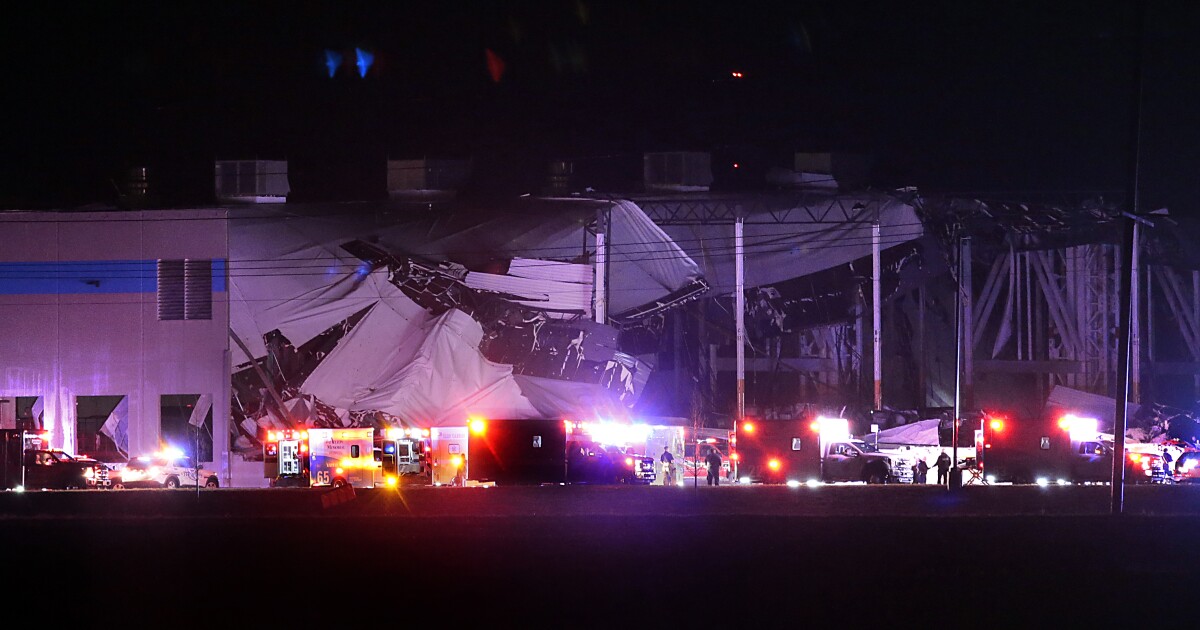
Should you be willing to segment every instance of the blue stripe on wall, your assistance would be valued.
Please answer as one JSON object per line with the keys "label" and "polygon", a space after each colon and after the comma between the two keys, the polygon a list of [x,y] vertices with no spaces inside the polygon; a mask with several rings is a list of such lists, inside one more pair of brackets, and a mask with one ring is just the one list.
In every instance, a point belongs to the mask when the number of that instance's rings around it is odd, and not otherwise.
{"label": "blue stripe on wall", "polygon": [[[125,293],[154,293],[157,289],[157,260],[119,260],[111,261],[0,262],[0,295],[102,294]],[[226,292],[227,262],[223,259],[214,259],[212,266],[213,276],[212,283],[214,292]]]}

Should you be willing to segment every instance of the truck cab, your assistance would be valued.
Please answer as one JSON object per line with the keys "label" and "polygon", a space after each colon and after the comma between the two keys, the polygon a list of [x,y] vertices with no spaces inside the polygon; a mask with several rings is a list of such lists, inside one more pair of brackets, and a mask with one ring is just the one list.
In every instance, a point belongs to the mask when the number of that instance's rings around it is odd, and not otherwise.
{"label": "truck cab", "polygon": [[[987,423],[984,436],[985,456],[983,462],[986,475],[996,481],[1018,483],[1041,483],[1058,482],[1079,484],[1110,482],[1112,477],[1112,461],[1115,451],[1113,440],[1098,432],[1098,420],[1067,413],[1056,418],[1052,416],[1034,419],[1009,420],[1005,418],[993,418]],[[1125,455],[1125,479],[1127,483],[1162,483],[1170,480],[1170,475],[1163,469],[1161,455],[1154,452],[1145,452],[1134,444],[1127,444]]]}
{"label": "truck cab", "polygon": [[911,465],[898,454],[882,452],[875,447],[861,440],[849,439],[827,443],[824,456],[822,480],[828,482],[863,481],[869,483],[885,483],[889,482],[912,483]]}
{"label": "truck cab", "polygon": [[845,482],[887,483],[892,482],[912,483],[911,463],[906,456],[898,452],[882,451],[867,443],[851,437],[846,419],[819,416],[810,421],[800,420],[744,421],[739,424],[735,437],[739,481],[768,483]]}
{"label": "truck cab", "polygon": [[24,476],[24,488],[29,489],[69,489],[73,488],[88,489],[105,488],[110,487],[109,470],[107,466],[93,459],[81,457],[74,457],[61,450],[41,449],[25,451],[23,456]]}

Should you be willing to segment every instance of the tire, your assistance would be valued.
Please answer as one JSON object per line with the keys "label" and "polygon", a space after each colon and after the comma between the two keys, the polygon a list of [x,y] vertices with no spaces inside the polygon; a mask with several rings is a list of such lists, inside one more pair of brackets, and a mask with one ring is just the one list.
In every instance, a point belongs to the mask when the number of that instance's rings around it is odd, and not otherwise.
{"label": "tire", "polygon": [[864,479],[868,484],[883,484],[887,483],[887,473],[879,468],[877,467],[872,467],[865,472]]}
{"label": "tire", "polygon": [[170,489],[180,488],[180,480],[176,477],[172,476],[167,478],[164,483],[164,487]]}
{"label": "tire", "polygon": [[210,477],[206,480],[205,487],[208,488],[219,488],[219,482],[216,477]]}
{"label": "tire", "polygon": [[347,484],[345,480],[341,478],[336,478],[332,481],[331,486],[333,488],[339,488],[343,487]]}
{"label": "tire", "polygon": [[120,482],[117,482],[112,484],[112,489],[117,490],[122,490],[125,488],[124,484]]}

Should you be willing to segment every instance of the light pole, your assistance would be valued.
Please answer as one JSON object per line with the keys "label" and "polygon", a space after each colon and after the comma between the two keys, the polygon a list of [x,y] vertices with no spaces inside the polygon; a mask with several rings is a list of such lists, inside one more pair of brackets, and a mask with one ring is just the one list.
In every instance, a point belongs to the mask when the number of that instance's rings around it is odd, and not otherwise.
{"label": "light pole", "polygon": [[948,487],[952,491],[961,489],[961,471],[959,467],[957,455],[959,438],[959,427],[961,419],[963,356],[964,342],[963,317],[963,307],[964,301],[963,290],[967,285],[964,278],[964,268],[969,268],[964,265],[964,255],[970,251],[969,244],[969,237],[960,236],[956,276],[955,309],[956,365],[955,397],[953,418],[951,467],[949,472]]}

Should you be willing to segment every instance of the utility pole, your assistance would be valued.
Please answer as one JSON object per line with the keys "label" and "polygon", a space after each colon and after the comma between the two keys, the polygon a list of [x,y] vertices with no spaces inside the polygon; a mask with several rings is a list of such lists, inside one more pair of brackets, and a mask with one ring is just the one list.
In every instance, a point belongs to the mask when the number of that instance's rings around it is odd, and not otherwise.
{"label": "utility pole", "polygon": [[1114,437],[1111,488],[1111,515],[1123,514],[1125,449],[1124,444],[1130,388],[1129,376],[1131,340],[1134,319],[1132,309],[1134,284],[1133,277],[1133,258],[1138,234],[1136,224],[1145,221],[1138,216],[1139,204],[1140,117],[1143,85],[1142,80],[1143,50],[1142,40],[1145,27],[1146,3],[1141,1],[1137,6],[1138,16],[1134,55],[1134,85],[1131,124],[1131,137],[1132,153],[1129,165],[1129,189],[1130,211],[1124,214],[1122,221],[1122,247],[1120,255],[1128,263],[1121,266],[1119,275],[1118,298],[1118,324],[1119,328],[1116,406],[1114,420]]}
{"label": "utility pole", "polygon": [[1131,271],[1129,290],[1130,294],[1130,381],[1129,385],[1131,402],[1137,403],[1141,402],[1140,318],[1141,303],[1140,294],[1140,276],[1141,272],[1140,249],[1140,224],[1137,220],[1132,223],[1133,236],[1132,249],[1129,256]]}
{"label": "utility pole", "polygon": [[597,209],[596,232],[595,275],[594,288],[595,293],[594,302],[594,321],[601,324],[607,323],[607,270],[608,246],[607,239],[609,223],[610,208]]}
{"label": "utility pole", "polygon": [[882,385],[881,318],[882,307],[881,284],[881,241],[880,224],[877,218],[872,224],[872,288],[873,314],[872,318],[873,336],[873,402],[875,411],[882,409]]}
{"label": "utility pole", "polygon": [[964,332],[963,327],[963,308],[964,304],[963,293],[963,269],[964,237],[960,236],[955,275],[956,284],[955,291],[955,332],[956,348],[955,391],[952,432],[952,449],[951,468],[949,472],[949,489],[953,491],[961,488],[961,472],[958,466],[958,459],[957,455],[959,438],[959,427],[961,420],[961,407],[962,397]]}
{"label": "utility pole", "polygon": [[736,410],[734,422],[735,434],[745,412],[745,294],[744,261],[744,223],[742,217],[738,217],[735,223],[735,310],[736,332]]}
{"label": "utility pole", "polygon": [[[735,274],[736,346],[736,409],[733,428],[735,439],[745,414],[745,304],[744,249],[744,219],[738,216],[735,223]],[[730,464],[735,473],[735,479],[738,472],[736,459]],[[734,451],[734,445],[730,444],[731,456]]]}

